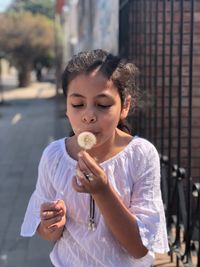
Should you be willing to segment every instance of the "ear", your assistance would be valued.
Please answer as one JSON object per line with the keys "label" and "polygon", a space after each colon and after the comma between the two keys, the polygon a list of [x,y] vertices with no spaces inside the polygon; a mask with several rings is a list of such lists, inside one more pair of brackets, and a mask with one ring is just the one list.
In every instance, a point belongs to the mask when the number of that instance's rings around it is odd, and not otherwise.
{"label": "ear", "polygon": [[125,119],[128,115],[130,109],[131,101],[131,95],[128,95],[126,98],[124,103],[122,107],[120,119]]}

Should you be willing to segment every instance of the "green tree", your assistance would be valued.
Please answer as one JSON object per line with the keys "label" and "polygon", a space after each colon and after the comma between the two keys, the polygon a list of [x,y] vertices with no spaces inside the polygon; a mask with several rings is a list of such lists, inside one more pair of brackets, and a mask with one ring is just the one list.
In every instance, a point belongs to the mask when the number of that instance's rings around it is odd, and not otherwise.
{"label": "green tree", "polygon": [[13,11],[17,12],[24,11],[28,11],[34,14],[38,14],[39,13],[44,15],[52,19],[54,18],[54,5],[55,5],[53,0],[28,0],[30,1],[24,0],[14,0],[12,4],[9,6],[7,10],[8,12]]}
{"label": "green tree", "polygon": [[30,78],[31,70],[33,69],[35,60],[40,57],[42,58],[49,57],[49,56],[53,57],[54,49],[54,27],[53,23],[50,19],[43,15],[39,14],[34,15],[29,12],[13,12],[6,14],[0,14],[0,43],[1,51],[5,53],[9,61],[17,68],[18,72],[19,86],[27,86],[30,82]]}

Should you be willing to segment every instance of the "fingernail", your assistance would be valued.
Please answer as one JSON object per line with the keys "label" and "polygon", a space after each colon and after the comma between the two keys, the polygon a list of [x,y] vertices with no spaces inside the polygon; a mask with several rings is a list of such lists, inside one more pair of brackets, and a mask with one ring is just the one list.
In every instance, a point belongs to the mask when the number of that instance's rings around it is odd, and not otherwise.
{"label": "fingernail", "polygon": [[81,152],[79,152],[78,155],[79,157],[83,157],[83,153]]}
{"label": "fingernail", "polygon": [[96,157],[94,157],[94,159],[97,163],[98,162],[98,158]]}

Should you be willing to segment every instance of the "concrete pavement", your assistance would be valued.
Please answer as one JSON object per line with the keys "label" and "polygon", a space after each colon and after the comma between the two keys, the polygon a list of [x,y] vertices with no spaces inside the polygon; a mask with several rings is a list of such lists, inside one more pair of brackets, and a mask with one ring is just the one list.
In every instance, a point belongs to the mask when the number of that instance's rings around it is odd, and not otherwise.
{"label": "concrete pavement", "polygon": [[55,86],[49,83],[35,83],[28,88],[20,88],[13,90],[8,90],[4,92],[4,104],[0,106],[0,201],[0,267],[44,267],[51,266],[48,255],[52,246],[45,241],[43,241],[36,236],[32,238],[23,238],[19,235],[21,225],[29,197],[33,190],[36,182],[38,163],[42,152],[45,146],[53,140],[67,135],[68,124],[64,118],[63,102],[55,100]]}

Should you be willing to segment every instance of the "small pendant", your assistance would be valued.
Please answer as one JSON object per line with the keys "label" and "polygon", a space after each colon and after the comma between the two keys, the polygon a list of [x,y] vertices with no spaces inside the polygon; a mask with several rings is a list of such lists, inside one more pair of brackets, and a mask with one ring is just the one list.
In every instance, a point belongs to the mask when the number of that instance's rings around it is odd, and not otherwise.
{"label": "small pendant", "polygon": [[91,221],[89,221],[88,226],[88,230],[92,230],[92,225]]}
{"label": "small pendant", "polygon": [[95,231],[96,230],[96,226],[95,222],[92,222],[92,226],[91,224],[92,228],[92,230]]}
{"label": "small pendant", "polygon": [[96,226],[95,222],[91,221],[89,221],[88,226],[88,230],[96,231],[94,230],[96,230]]}

